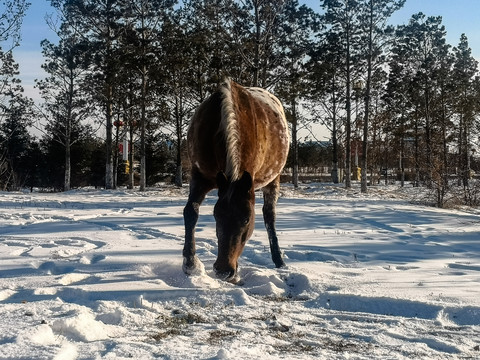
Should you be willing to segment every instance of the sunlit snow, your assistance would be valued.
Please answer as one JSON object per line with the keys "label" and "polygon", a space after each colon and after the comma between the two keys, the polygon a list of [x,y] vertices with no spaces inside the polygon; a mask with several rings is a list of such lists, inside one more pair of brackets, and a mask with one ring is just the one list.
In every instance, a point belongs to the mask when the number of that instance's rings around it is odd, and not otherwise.
{"label": "sunlit snow", "polygon": [[339,186],[310,184],[296,191],[284,185],[277,209],[277,230],[288,268],[275,269],[270,257],[267,237],[262,221],[260,192],[257,197],[256,228],[240,260],[241,286],[216,280],[212,267],[216,257],[215,223],[212,215],[215,193],[208,195],[201,212],[197,230],[197,253],[206,270],[190,278],[182,272],[183,222],[182,213],[188,191],[167,186],[143,193],[132,191],[77,190],[64,193],[0,193],[0,359],[388,359],[455,359],[480,358],[480,213],[472,210],[443,210],[412,203],[409,190],[390,187],[371,188],[368,195],[361,195],[356,187],[348,191]]}

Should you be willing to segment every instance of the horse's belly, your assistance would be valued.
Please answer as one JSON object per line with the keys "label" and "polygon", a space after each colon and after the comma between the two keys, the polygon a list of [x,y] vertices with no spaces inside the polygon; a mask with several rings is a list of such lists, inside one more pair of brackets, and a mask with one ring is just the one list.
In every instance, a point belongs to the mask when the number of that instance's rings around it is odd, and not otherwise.
{"label": "horse's belly", "polygon": [[267,153],[266,157],[264,162],[260,164],[256,171],[253,171],[254,185],[255,189],[259,189],[262,188],[270,183],[278,177],[282,171],[286,161],[286,152],[280,152],[276,153]]}
{"label": "horse's belly", "polygon": [[271,183],[274,179],[275,180],[280,173],[281,169],[279,170],[269,170],[264,173],[266,174],[258,174],[254,179],[254,186],[255,190],[260,189]]}
{"label": "horse's belly", "polygon": [[[254,185],[256,189],[262,188],[270,183],[278,177],[282,171],[286,163],[289,146],[288,128],[282,128],[280,123],[273,133],[275,136],[268,135],[268,140],[259,148],[257,147],[258,152],[254,157],[256,164],[252,170],[254,181]],[[275,127],[270,125],[270,129]]]}

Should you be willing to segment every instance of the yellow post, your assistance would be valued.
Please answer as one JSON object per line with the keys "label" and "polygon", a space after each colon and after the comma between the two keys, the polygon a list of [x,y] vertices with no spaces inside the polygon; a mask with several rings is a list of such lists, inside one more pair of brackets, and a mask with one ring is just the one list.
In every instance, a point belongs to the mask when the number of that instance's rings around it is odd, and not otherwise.
{"label": "yellow post", "polygon": [[355,176],[354,176],[357,181],[361,180],[361,169],[360,167],[356,167]]}

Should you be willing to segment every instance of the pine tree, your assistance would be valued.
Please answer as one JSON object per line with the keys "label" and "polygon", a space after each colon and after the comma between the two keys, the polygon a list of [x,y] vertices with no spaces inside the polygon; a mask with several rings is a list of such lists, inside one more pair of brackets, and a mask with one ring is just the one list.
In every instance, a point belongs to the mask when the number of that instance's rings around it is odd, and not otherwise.
{"label": "pine tree", "polygon": [[329,31],[336,34],[339,41],[338,45],[340,49],[342,61],[340,64],[344,88],[345,112],[345,188],[351,188],[351,175],[352,171],[351,166],[352,110],[352,83],[354,72],[355,60],[358,53],[359,40],[359,26],[358,17],[360,8],[360,4],[359,0],[323,0],[322,4],[325,9],[324,20],[330,27]]}
{"label": "pine tree", "polygon": [[165,132],[169,132],[175,149],[175,184],[180,187],[182,183],[183,166],[182,159],[182,141],[185,135],[188,118],[198,104],[195,100],[196,91],[203,92],[199,83],[196,87],[191,79],[198,79],[197,67],[199,63],[195,63],[196,51],[202,43],[202,37],[190,28],[187,20],[191,15],[190,11],[197,11],[193,8],[179,10],[169,19],[165,23],[160,34],[161,70],[158,74],[156,81],[162,102],[163,108],[159,109],[165,116],[163,126]]}
{"label": "pine tree", "polygon": [[68,30],[64,25],[57,33],[60,39],[57,46],[45,39],[42,44],[45,63],[41,66],[50,76],[36,83],[44,100],[43,108],[45,111],[43,115],[47,119],[46,136],[57,142],[64,147],[64,175],[63,190],[68,191],[71,187],[71,147],[79,139],[72,136],[81,125],[81,124],[92,112],[89,99],[83,90],[83,82],[87,73],[83,65],[85,61],[86,44]]}
{"label": "pine tree", "polygon": [[150,90],[150,85],[153,74],[160,70],[155,65],[161,61],[156,50],[159,45],[158,39],[161,29],[166,21],[166,17],[168,13],[173,11],[174,0],[141,0],[130,3],[127,10],[130,34],[126,39],[126,49],[131,58],[129,62],[129,66],[123,70],[131,73],[139,78],[139,87],[138,102],[140,118],[139,120],[140,136],[140,191],[144,191],[146,187],[146,133],[148,118],[148,108],[152,101]]}
{"label": "pine tree", "polygon": [[281,25],[280,33],[284,34],[278,44],[281,51],[277,54],[282,59],[282,66],[276,69],[276,73],[279,80],[275,88],[277,93],[284,102],[287,118],[291,125],[292,142],[291,147],[293,163],[293,183],[295,188],[298,187],[298,131],[301,120],[301,115],[299,110],[301,101],[307,97],[307,71],[305,67],[305,59],[312,46],[312,39],[315,31],[318,27],[317,18],[313,11],[305,5],[299,6],[298,0],[286,0],[283,12],[279,14],[279,21]]}
{"label": "pine tree", "polygon": [[439,117],[436,111],[436,105],[441,97],[441,76],[445,77],[446,73],[443,69],[447,66],[449,55],[449,47],[445,39],[446,31],[441,22],[441,17],[428,17],[420,13],[412,16],[409,24],[398,27],[394,52],[398,55],[396,59],[402,61],[404,80],[408,87],[408,96],[412,104],[411,114],[415,144],[416,182],[418,183],[422,174],[426,183],[431,186],[434,179],[436,163],[434,156],[437,151],[436,147],[441,143],[441,130]]}
{"label": "pine tree", "polygon": [[341,74],[341,64],[343,60],[341,52],[337,45],[339,41],[338,34],[331,32],[327,32],[323,41],[317,43],[312,49],[309,54],[310,60],[308,64],[309,72],[309,84],[308,88],[310,94],[311,112],[314,118],[319,118],[324,126],[329,130],[331,135],[332,151],[331,157],[332,163],[331,177],[333,183],[339,183],[340,141],[343,127],[342,124],[342,113],[341,104],[344,98],[343,85],[343,78]]}
{"label": "pine tree", "polygon": [[370,111],[372,86],[372,77],[374,72],[383,65],[383,50],[387,42],[386,38],[390,30],[386,25],[387,21],[392,14],[403,6],[405,0],[399,0],[395,1],[387,0],[364,0],[360,20],[363,31],[362,36],[366,51],[361,56],[365,59],[366,65],[366,73],[364,97],[364,109],[362,151],[361,162],[361,192],[367,192],[367,165],[368,151]]}
{"label": "pine tree", "polygon": [[32,139],[28,131],[28,127],[31,123],[32,101],[24,96],[20,80],[18,78],[18,65],[14,60],[12,52],[3,52],[0,48],[0,187],[4,190],[18,189],[25,184],[29,175],[29,170],[26,166],[32,141]]}
{"label": "pine tree", "polygon": [[4,49],[3,52],[8,52],[20,44],[20,31],[24,16],[30,4],[25,0],[5,0],[1,2],[3,6],[0,16],[0,43]]}
{"label": "pine tree", "polygon": [[279,19],[285,8],[286,0],[244,0],[239,3],[232,18],[232,32],[234,35],[236,50],[241,57],[243,67],[242,76],[239,80],[245,85],[258,86],[263,88],[267,88],[274,84],[276,79],[272,72],[282,64],[282,57],[278,55],[279,48],[278,43],[286,33],[281,33],[281,23]]}
{"label": "pine tree", "polygon": [[65,26],[70,28],[72,32],[86,43],[87,54],[84,58],[90,61],[84,65],[91,71],[89,84],[90,90],[104,110],[105,124],[106,165],[105,178],[105,188],[110,189],[115,187],[114,179],[113,148],[113,127],[115,104],[115,96],[118,89],[119,55],[119,35],[123,33],[126,20],[124,16],[130,2],[125,0],[108,0],[104,1],[88,0],[51,0],[52,5],[61,12]]}
{"label": "pine tree", "polygon": [[470,161],[472,148],[472,142],[474,133],[475,119],[478,114],[476,106],[478,94],[474,90],[473,82],[478,70],[478,63],[472,56],[466,35],[462,33],[458,46],[454,48],[453,52],[455,57],[451,80],[454,85],[455,100],[454,107],[458,120],[458,154],[460,174],[460,178],[466,194],[468,189],[471,169]]}

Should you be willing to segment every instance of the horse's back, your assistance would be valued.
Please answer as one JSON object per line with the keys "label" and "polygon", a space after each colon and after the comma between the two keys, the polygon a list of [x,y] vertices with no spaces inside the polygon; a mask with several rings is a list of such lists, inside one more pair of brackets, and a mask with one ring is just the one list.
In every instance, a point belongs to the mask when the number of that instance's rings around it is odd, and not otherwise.
{"label": "horse's back", "polygon": [[255,174],[254,178],[255,188],[260,188],[266,185],[276,178],[281,172],[286,162],[289,148],[289,134],[288,127],[283,108],[280,102],[274,95],[263,89],[259,88],[243,88],[250,96],[254,109],[255,116],[250,119],[247,117],[243,118],[244,126],[248,128],[251,120],[255,121],[254,122],[255,135],[251,137],[253,141],[247,140],[246,148],[252,152],[249,162],[250,166],[246,166],[250,172]]}
{"label": "horse's back", "polygon": [[233,82],[227,81],[220,90],[214,93],[200,105],[192,119],[187,138],[189,153],[193,169],[201,173],[203,177],[213,180],[218,172],[223,171],[231,178],[238,178],[243,171],[247,171],[253,176],[255,188],[263,187],[276,178],[285,165],[289,144],[288,126],[285,117],[282,105],[277,98],[265,90],[258,88],[245,88]]}

